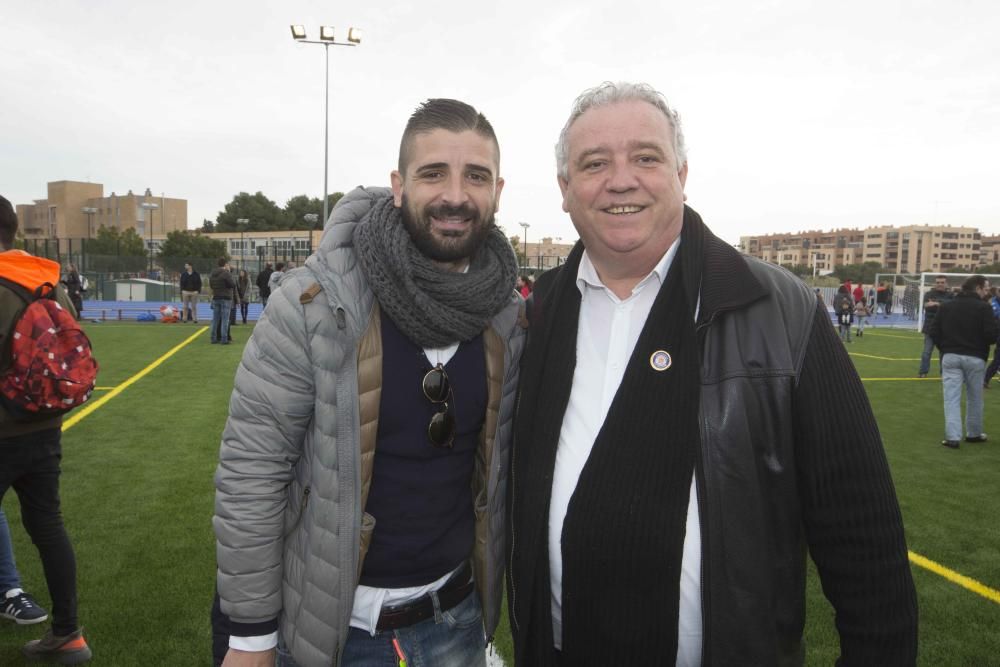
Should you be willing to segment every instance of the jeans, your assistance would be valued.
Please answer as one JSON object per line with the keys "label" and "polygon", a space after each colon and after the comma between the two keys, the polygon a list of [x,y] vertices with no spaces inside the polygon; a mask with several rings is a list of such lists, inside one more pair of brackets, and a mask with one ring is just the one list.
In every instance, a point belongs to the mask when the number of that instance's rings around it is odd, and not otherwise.
{"label": "jeans", "polygon": [[229,339],[230,314],[233,303],[231,299],[213,299],[211,304],[213,316],[212,318],[211,339],[211,343],[226,343]]}
{"label": "jeans", "polygon": [[197,309],[199,301],[199,292],[191,291],[181,291],[182,301],[182,310],[180,316],[181,321],[186,320],[198,323],[198,316]]}
{"label": "jeans", "polygon": [[61,429],[56,428],[0,439],[0,502],[9,488],[13,487],[20,501],[22,522],[32,541],[38,549],[52,603],[52,629],[55,635],[69,634],[78,630],[75,554],[64,527],[60,509],[59,484],[61,453]]}
{"label": "jeans", "polygon": [[0,508],[0,599],[2,599],[2,594],[9,590],[21,587],[19,576],[16,567],[16,563],[14,557],[8,523],[5,513]]}
{"label": "jeans", "polygon": [[966,410],[965,431],[968,438],[983,435],[983,381],[986,362],[977,357],[948,353],[942,357],[942,376],[945,422],[945,436],[947,440],[958,441],[962,439],[961,399],[963,383],[966,391]]}
{"label": "jeans", "polygon": [[839,327],[840,338],[847,342],[851,342],[851,326],[849,325],[840,324]]}
{"label": "jeans", "polygon": [[920,361],[919,374],[924,375],[928,374],[930,369],[930,363],[934,348],[934,343],[930,335],[924,333],[924,346]]}
{"label": "jeans", "polygon": [[[486,663],[482,610],[477,594],[474,590],[466,599],[448,611],[438,611],[434,617],[413,625],[394,630],[378,631],[373,638],[367,631],[351,627],[341,662],[341,667],[398,667],[399,661],[392,643],[395,637],[405,655],[407,667],[485,667]],[[298,667],[279,636],[276,667]],[[432,592],[431,596],[437,609],[437,597]]]}
{"label": "jeans", "polygon": [[240,306],[240,313],[243,324],[247,324],[248,313],[249,303],[246,301],[241,301]]}

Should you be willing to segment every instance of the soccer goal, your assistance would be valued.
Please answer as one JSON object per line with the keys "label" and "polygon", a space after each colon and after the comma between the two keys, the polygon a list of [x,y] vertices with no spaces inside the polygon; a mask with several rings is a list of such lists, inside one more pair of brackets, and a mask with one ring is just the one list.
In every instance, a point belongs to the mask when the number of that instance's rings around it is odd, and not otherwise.
{"label": "soccer goal", "polygon": [[914,291],[916,312],[917,330],[922,331],[924,320],[924,307],[925,295],[934,288],[935,281],[939,276],[947,279],[947,288],[955,293],[961,290],[962,284],[970,277],[976,275],[982,275],[993,285],[1000,285],[1000,274],[972,273],[947,273],[925,272],[920,274],[919,281]]}

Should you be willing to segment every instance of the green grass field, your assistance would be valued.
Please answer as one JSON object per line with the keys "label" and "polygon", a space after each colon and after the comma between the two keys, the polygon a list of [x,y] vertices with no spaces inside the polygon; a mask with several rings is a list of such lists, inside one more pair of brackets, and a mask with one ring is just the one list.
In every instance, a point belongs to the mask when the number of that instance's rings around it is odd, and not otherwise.
{"label": "green grass field", "polygon": [[[64,517],[77,553],[81,619],[98,665],[210,665],[209,613],[214,583],[214,542],[210,521],[213,499],[213,474],[235,368],[250,327],[234,327],[235,346],[210,346],[207,330],[64,432],[62,494]],[[910,550],[994,591],[1000,590],[1000,384],[986,393],[986,430],[997,435],[993,442],[950,450],[939,446],[943,430],[941,388],[938,378],[915,379],[922,338],[916,333],[879,328],[848,346],[873,404],[885,443],[905,521]],[[1000,604],[916,565],[913,569],[920,603],[920,665],[935,666],[1000,666]],[[191,325],[107,323],[86,325],[101,367],[99,387],[116,388],[198,331]],[[838,653],[831,611],[814,576],[810,581],[807,635],[808,665],[832,665]],[[25,587],[47,606],[48,598],[37,555],[21,527],[16,497],[12,491],[3,498]],[[20,626],[0,621],[0,665],[21,665],[20,645],[42,634],[44,626]],[[502,654],[510,644],[505,624],[496,638]],[[103,388],[90,403],[109,393]]]}

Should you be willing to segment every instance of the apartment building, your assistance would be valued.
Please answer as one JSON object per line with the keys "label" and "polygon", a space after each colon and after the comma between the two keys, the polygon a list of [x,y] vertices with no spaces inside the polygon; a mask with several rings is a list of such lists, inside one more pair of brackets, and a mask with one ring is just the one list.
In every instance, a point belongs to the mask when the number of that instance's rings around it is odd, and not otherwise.
{"label": "apartment building", "polygon": [[740,237],[739,249],[744,253],[774,264],[791,265],[804,265],[812,267],[816,273],[823,274],[828,273],[840,265],[860,263],[863,252],[864,231],[844,228],[831,231],[814,230],[796,233],[786,233],[757,236]]}
{"label": "apartment building", "polygon": [[739,247],[745,253],[775,264],[798,264],[814,266],[819,273],[825,273],[840,265],[876,262],[890,271],[900,273],[941,272],[970,270],[981,264],[990,262],[989,257],[981,257],[982,239],[977,228],[946,225],[912,225],[902,227],[880,226],[857,230],[842,229],[829,232],[811,232],[741,237]]}
{"label": "apartment building", "polygon": [[105,197],[103,184],[72,181],[56,181],[47,183],[47,198],[35,200],[32,204],[18,204],[16,210],[21,234],[27,239],[78,239],[94,237],[101,226],[123,229],[132,228],[143,238],[163,239],[168,232],[187,229],[187,200],[154,195],[149,188],[140,196],[130,190],[123,196],[114,192]]}
{"label": "apartment building", "polygon": [[980,257],[980,265],[1000,263],[1000,235],[994,235],[992,236],[984,236],[981,238]]}

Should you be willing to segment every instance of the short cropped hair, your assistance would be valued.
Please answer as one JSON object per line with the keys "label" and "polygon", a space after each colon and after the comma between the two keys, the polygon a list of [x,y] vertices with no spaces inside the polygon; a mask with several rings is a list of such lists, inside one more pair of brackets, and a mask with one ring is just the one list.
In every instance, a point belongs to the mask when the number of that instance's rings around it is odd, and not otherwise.
{"label": "short cropped hair", "polygon": [[5,197],[0,196],[0,250],[7,250],[13,247],[15,237],[18,227],[18,222],[16,214],[12,205]]}
{"label": "short cropped hair", "polygon": [[616,82],[606,81],[598,86],[584,91],[574,101],[569,118],[561,131],[555,149],[558,175],[565,180],[568,179],[568,162],[569,156],[568,133],[571,127],[581,115],[590,109],[628,101],[644,101],[652,105],[665,115],[673,131],[673,147],[677,162],[678,171],[687,161],[686,147],[679,114],[669,106],[663,95],[646,83]]}
{"label": "short cropped hair", "polygon": [[495,150],[498,165],[500,156],[499,144],[492,126],[485,116],[470,105],[457,100],[444,98],[429,99],[418,106],[408,121],[400,142],[398,169],[403,176],[410,159],[413,138],[419,134],[429,133],[438,129],[442,129],[457,133],[471,130],[492,142]]}
{"label": "short cropped hair", "polygon": [[983,275],[976,274],[966,279],[962,286],[962,291],[967,292],[975,292],[977,288],[984,288],[987,281]]}
{"label": "short cropped hair", "polygon": [[224,257],[220,257],[217,261],[217,265],[218,267],[222,267],[226,266],[227,262],[226,258]]}

